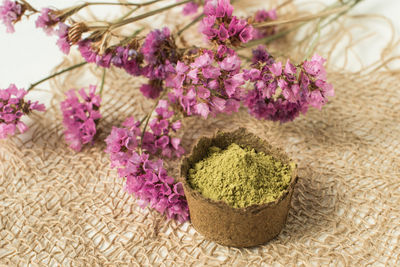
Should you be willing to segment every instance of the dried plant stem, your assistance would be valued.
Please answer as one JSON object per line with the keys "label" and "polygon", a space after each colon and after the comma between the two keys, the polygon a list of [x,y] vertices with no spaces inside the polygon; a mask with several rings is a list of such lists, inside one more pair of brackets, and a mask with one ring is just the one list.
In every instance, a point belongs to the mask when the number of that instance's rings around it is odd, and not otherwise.
{"label": "dried plant stem", "polygon": [[277,6],[275,9],[278,10],[289,4],[293,2],[293,0],[288,0],[284,2]]}
{"label": "dried plant stem", "polygon": [[308,59],[311,54],[315,49],[316,46],[319,41],[321,33],[321,27],[320,27],[322,20],[320,20],[317,24],[317,36],[313,41],[308,50],[305,57],[305,60]]}
{"label": "dried plant stem", "polygon": [[142,150],[142,147],[144,135],[146,131],[149,121],[151,117],[151,115],[158,105],[159,100],[160,100],[164,97],[167,92],[167,90],[165,90],[157,99],[154,104],[152,108],[142,120],[140,124],[142,124],[144,120],[145,124],[141,135],[140,146],[140,150]]}
{"label": "dried plant stem", "polygon": [[38,13],[39,11],[33,7],[25,0],[20,0],[28,9],[29,10],[33,12]]}
{"label": "dried plant stem", "polygon": [[179,36],[186,30],[188,29],[203,18],[204,16],[204,14],[202,14],[198,16],[193,20],[182,28],[182,29],[178,31],[176,35]]}
{"label": "dried plant stem", "polygon": [[28,91],[32,90],[34,87],[46,81],[59,75],[72,70],[80,67],[88,63],[86,61],[74,65],[60,71],[46,77],[32,84],[31,85],[27,90]]}
{"label": "dried plant stem", "polygon": [[117,23],[122,21],[126,18],[129,17],[129,16],[140,8],[140,6],[138,6],[132,9],[124,15],[115,21],[114,23]]}
{"label": "dried plant stem", "polygon": [[105,82],[106,72],[107,69],[105,68],[103,68],[102,80],[101,81],[99,95],[101,96],[103,91]]}
{"label": "dried plant stem", "polygon": [[352,6],[343,6],[343,7],[332,9],[334,10],[328,10],[321,12],[320,13],[306,16],[302,16],[295,18],[288,19],[282,20],[280,20],[265,22],[252,25],[256,28],[264,27],[273,26],[291,23],[308,21],[328,16],[345,11],[349,10]]}
{"label": "dried plant stem", "polygon": [[128,6],[137,6],[139,7],[153,4],[157,2],[164,1],[162,0],[152,0],[154,1],[150,1],[142,3],[138,3],[122,2],[93,2],[87,3],[87,6],[94,5],[111,5]]}
{"label": "dried plant stem", "polygon": [[[339,8],[334,8],[332,11],[332,6],[328,8],[324,11],[319,14],[308,16],[308,20],[302,20],[296,19],[290,20],[286,20],[285,23],[300,22],[301,23],[293,27],[283,31],[281,31],[271,36],[251,41],[244,45],[244,47],[238,49],[249,48],[261,44],[267,44],[286,35],[287,34],[296,30],[311,21],[319,18],[322,22],[327,17],[338,12],[338,14],[326,23],[319,28],[322,29],[352,9],[352,8],[363,0],[357,0],[351,5],[346,4],[346,6]],[[308,36],[311,37],[312,35]]]}
{"label": "dried plant stem", "polygon": [[[339,18],[344,15],[348,12],[363,0],[357,0],[352,4],[350,5],[349,9],[343,11],[337,14],[332,18],[326,22],[323,25],[319,25],[327,18],[321,18],[320,23],[315,27],[318,27],[320,31],[321,30],[328,26],[330,24],[335,21]],[[300,45],[311,38],[314,35],[315,31],[311,31],[313,32],[311,33],[306,36],[300,41],[296,43],[296,45]]]}
{"label": "dried plant stem", "polygon": [[296,30],[306,24],[308,22],[303,22],[291,28],[281,31],[273,35],[263,38],[251,41],[246,44],[242,47],[236,50],[240,50],[242,49],[251,47],[262,44],[267,44],[286,35],[287,34]]}
{"label": "dried plant stem", "polygon": [[132,18],[129,18],[118,23],[116,23],[111,26],[110,25],[110,30],[120,27],[133,22],[149,17],[159,13],[170,9],[187,3],[193,0],[185,0],[180,2],[179,2],[160,8],[141,15],[136,16]]}

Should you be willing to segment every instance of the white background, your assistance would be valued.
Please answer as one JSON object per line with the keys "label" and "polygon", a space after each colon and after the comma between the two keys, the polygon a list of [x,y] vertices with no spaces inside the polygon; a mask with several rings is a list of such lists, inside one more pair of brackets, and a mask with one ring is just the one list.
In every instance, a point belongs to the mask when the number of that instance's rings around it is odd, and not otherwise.
{"label": "white background", "polygon": [[[14,83],[19,87],[27,88],[32,83],[48,75],[54,66],[61,62],[64,55],[61,53],[56,45],[56,37],[49,37],[40,29],[36,29],[34,23],[36,17],[33,17],[29,20],[24,20],[15,25],[16,33],[7,35],[4,25],[0,24],[0,88],[6,88],[10,83]],[[400,30],[400,0],[365,0],[361,3],[350,14],[379,14],[387,16],[390,20],[394,22],[397,36],[399,36]],[[367,24],[376,34],[364,42],[364,44],[357,47],[357,52],[365,63],[371,62],[379,57],[379,52],[383,46],[390,38],[390,31],[386,24],[378,23]],[[59,8],[69,6],[75,3],[82,3],[77,1],[43,0],[28,0],[37,9],[48,6],[53,6]],[[114,9],[109,7],[102,8],[101,12],[106,16]],[[350,68],[354,63],[354,69],[358,68],[356,62],[350,62]],[[325,4],[334,1],[318,0]],[[294,1],[299,3],[300,8],[303,1]],[[168,0],[164,2],[175,2],[175,0]],[[366,23],[365,20],[360,20],[360,23]],[[118,6],[113,10],[118,11]]]}

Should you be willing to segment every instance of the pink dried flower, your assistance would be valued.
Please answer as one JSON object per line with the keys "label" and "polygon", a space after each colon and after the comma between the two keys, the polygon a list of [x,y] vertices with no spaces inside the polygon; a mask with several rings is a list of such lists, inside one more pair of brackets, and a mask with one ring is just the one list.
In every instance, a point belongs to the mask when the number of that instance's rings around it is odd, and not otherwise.
{"label": "pink dried flower", "polygon": [[164,214],[170,219],[175,219],[181,222],[187,221],[189,217],[189,212],[186,199],[184,195],[182,184],[174,182],[173,178],[167,175],[167,171],[163,167],[163,161],[161,160],[156,161],[156,162],[149,160],[149,155],[144,153],[140,155],[135,152],[128,161],[124,171],[119,173],[126,178],[126,188],[128,192],[135,195],[138,199],[141,206],[144,207],[148,205],[162,214]]}
{"label": "pink dried flower", "polygon": [[14,26],[15,22],[19,21],[25,10],[24,9],[22,5],[15,1],[5,0],[4,0],[2,6],[0,6],[0,19],[6,27],[7,29],[6,31],[9,33],[14,33],[15,31]]}
{"label": "pink dried flower", "polygon": [[[165,151],[169,150],[172,155],[172,148],[177,152],[181,151],[180,144],[180,139],[168,136],[170,129],[174,131],[180,128],[180,121],[170,122],[173,112],[168,109],[168,101],[161,100],[156,109],[157,116],[149,125],[153,132],[146,132],[143,139],[140,141],[141,133],[139,121],[135,121],[133,117],[128,118],[123,124],[124,128],[119,128],[113,127],[111,134],[106,139],[107,146],[106,152],[110,154],[111,164],[112,167],[118,167],[118,172],[119,176],[126,179],[126,188],[128,192],[135,195],[138,199],[139,204],[143,207],[148,205],[171,219],[176,219],[181,222],[188,220],[189,214],[186,200],[180,183],[175,183],[173,178],[168,176],[161,159],[157,161],[149,160],[150,154],[155,153],[161,149],[161,154],[167,156]],[[141,141],[143,151],[147,151],[139,155],[136,150]],[[151,150],[148,146],[152,146]]]}
{"label": "pink dried flower", "polygon": [[111,167],[119,167],[127,165],[127,160],[131,157],[140,142],[139,140],[141,135],[140,125],[140,121],[135,121],[134,117],[130,117],[125,120],[123,124],[124,128],[113,127],[111,132],[109,136],[105,140],[107,147],[105,151],[110,154],[111,163]]}
{"label": "pink dried flower", "polygon": [[253,27],[248,24],[246,20],[242,20],[232,15],[233,11],[233,6],[231,5],[229,0],[220,0],[216,1],[207,1],[204,7],[204,14],[205,16],[200,23],[199,30],[206,36],[208,40],[215,42],[219,44],[224,44],[229,41],[229,43],[236,46],[249,41],[253,38]]}
{"label": "pink dried flower", "polygon": [[57,31],[57,34],[59,38],[57,42],[57,44],[62,52],[66,54],[69,54],[71,45],[68,38],[68,34],[69,26],[63,23],[58,23],[59,27]]}
{"label": "pink dried flower", "polygon": [[179,57],[175,43],[171,36],[170,31],[166,26],[161,30],[157,29],[152,31],[147,35],[145,40],[142,46],[140,51],[148,64],[144,67],[141,74],[152,80],[157,79],[165,79],[170,73],[174,71],[173,64],[177,62]]}
{"label": "pink dried flower", "polygon": [[241,61],[234,51],[223,46],[217,48],[217,53],[207,50],[201,51],[198,57],[191,63],[186,65],[182,62],[178,62],[175,70],[176,74],[167,80],[167,85],[174,88],[169,95],[170,101],[174,103],[179,104],[187,115],[199,115],[206,119],[210,114],[214,116],[219,113],[225,112],[229,114],[238,110],[242,96],[242,90],[241,86],[245,83],[243,76],[240,72]]}
{"label": "pink dried flower", "polygon": [[[320,109],[327,101],[327,96],[334,96],[333,86],[326,82],[326,73],[323,64],[325,60],[318,55],[314,55],[310,61],[305,61],[298,66],[292,65],[288,59],[284,68],[281,62],[276,62],[269,56],[264,47],[259,47],[253,54],[253,69],[243,71],[245,79],[251,81],[254,85],[254,90],[250,90],[245,99],[245,104],[248,108],[250,113],[257,118],[283,122],[291,121],[302,113],[307,112],[309,105]],[[300,71],[299,75],[297,76],[298,71]]]}
{"label": "pink dried flower", "polygon": [[54,10],[52,10],[48,8],[44,8],[41,10],[41,14],[37,19],[35,23],[36,27],[38,28],[42,28],[48,35],[52,35],[55,31],[54,30],[54,26],[61,20],[54,14]]}
{"label": "pink dried flower", "polygon": [[171,132],[176,132],[180,127],[182,123],[178,120],[172,120],[172,116],[175,115],[173,111],[169,110],[169,105],[168,101],[164,100],[160,100],[156,109],[155,110],[157,115],[154,119],[150,121],[149,126],[152,132],[145,132],[146,135],[143,141],[143,149],[147,150],[151,154],[155,154],[160,153],[162,156],[170,158],[175,157],[181,157],[184,153],[184,149],[181,147],[179,138],[170,136]]}
{"label": "pink dried flower", "polygon": [[65,139],[71,148],[77,151],[81,151],[82,145],[89,143],[93,143],[97,130],[96,128],[98,121],[101,117],[99,110],[101,101],[101,97],[95,94],[96,86],[90,84],[89,89],[89,94],[87,94],[83,88],[78,92],[83,101],[81,102],[73,89],[69,90],[66,94],[67,98],[61,104],[61,108],[63,115],[63,124],[65,129],[64,133]]}
{"label": "pink dried flower", "polygon": [[25,133],[29,128],[20,120],[23,115],[27,115],[34,110],[41,111],[45,111],[45,106],[37,102],[33,102],[24,100],[24,98],[27,93],[27,91],[23,89],[18,89],[13,83],[6,89],[0,89],[0,139],[3,139],[15,134],[16,130],[18,129],[20,133]]}
{"label": "pink dried flower", "polygon": [[132,43],[124,46],[118,46],[109,48],[104,54],[100,55],[92,46],[92,41],[87,39],[78,42],[78,48],[80,52],[82,57],[89,63],[94,63],[104,68],[109,68],[111,64],[119,68],[123,68],[127,73],[134,76],[138,76],[142,74],[142,70],[141,65],[143,57],[137,50],[136,44]]}

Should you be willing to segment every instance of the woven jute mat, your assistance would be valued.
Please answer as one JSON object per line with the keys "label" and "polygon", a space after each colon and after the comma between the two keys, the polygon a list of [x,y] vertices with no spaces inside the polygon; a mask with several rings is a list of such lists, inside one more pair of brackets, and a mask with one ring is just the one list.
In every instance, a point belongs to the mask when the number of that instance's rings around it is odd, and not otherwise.
{"label": "woven jute mat", "polygon": [[[108,134],[112,125],[117,125],[130,114],[140,119],[151,104],[143,100],[137,89],[137,80],[115,70],[108,73],[106,86],[113,89],[105,90],[102,112],[104,117],[99,126],[101,133],[95,145],[77,153],[69,149],[63,141],[60,111],[58,107],[61,94],[53,99],[54,104],[43,117],[33,117],[32,137],[25,140],[13,138],[0,142],[0,263],[10,266],[18,265],[65,266],[159,266],[252,266],[263,265],[301,266],[305,265],[360,266],[372,265],[400,266],[400,111],[399,76],[381,72],[365,75],[330,72],[329,79],[336,87],[336,96],[320,111],[313,109],[293,122],[281,124],[255,120],[244,110],[232,116],[221,116],[205,121],[198,118],[186,118],[181,135],[187,152],[198,136],[211,134],[217,129],[231,130],[241,126],[285,150],[299,165],[299,180],[294,192],[291,209],[285,228],[278,237],[263,246],[247,249],[225,247],[206,240],[188,223],[182,224],[167,220],[156,212],[138,207],[133,196],[124,192],[124,183],[110,167],[103,140]],[[179,162],[169,162],[172,168],[178,167]]]}

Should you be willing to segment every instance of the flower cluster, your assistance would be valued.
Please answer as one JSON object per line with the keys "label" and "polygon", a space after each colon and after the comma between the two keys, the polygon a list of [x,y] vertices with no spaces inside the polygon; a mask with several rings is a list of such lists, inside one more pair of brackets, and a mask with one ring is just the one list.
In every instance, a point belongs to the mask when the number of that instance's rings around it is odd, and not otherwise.
{"label": "flower cluster", "polygon": [[97,49],[93,47],[96,45],[89,39],[86,39],[78,42],[78,48],[80,52],[82,57],[89,63],[94,63],[104,68],[108,68],[113,65],[124,70],[131,75],[138,76],[141,74],[142,69],[140,65],[143,60],[142,54],[138,52],[138,45],[136,41],[133,41],[126,45],[122,46],[117,46],[111,47],[104,52],[106,53],[100,54]]}
{"label": "flower cluster", "polygon": [[40,15],[37,19],[35,23],[35,24],[37,28],[41,28],[49,35],[55,34],[54,33],[54,26],[61,21],[60,20],[55,14],[54,10],[47,8],[43,8]]}
{"label": "flower cluster", "polygon": [[254,52],[252,69],[244,71],[244,78],[254,84],[254,89],[249,91],[245,100],[245,104],[248,108],[250,113],[257,118],[284,122],[291,121],[298,116],[300,112],[305,113],[310,105],[320,109],[327,101],[327,97],[335,95],[332,85],[326,82],[326,73],[323,64],[325,60],[318,55],[314,55],[310,61],[305,61],[301,64],[296,66],[287,61],[284,67],[281,62],[275,62],[271,56],[267,53],[264,47],[260,46]]}
{"label": "flower cluster", "polygon": [[244,20],[238,18],[232,15],[233,11],[233,6],[231,5],[229,0],[219,0],[217,1],[208,1],[204,7],[204,14],[205,16],[201,22],[200,27],[200,31],[206,36],[208,40],[221,44],[229,43],[235,46],[239,45],[242,43],[246,43],[253,38],[253,27]]}
{"label": "flower cluster", "polygon": [[163,161],[161,160],[153,161],[149,160],[149,155],[145,153],[141,154],[134,153],[129,159],[124,169],[120,172],[126,179],[126,188],[128,192],[135,195],[138,199],[141,206],[144,207],[148,205],[162,214],[166,214],[167,218],[171,219],[175,219],[181,222],[187,221],[189,217],[189,212],[186,199],[184,195],[183,187],[180,182],[176,183],[173,178],[167,175],[167,171],[163,167]]}
{"label": "flower cluster", "polygon": [[123,69],[131,75],[136,76],[142,75],[150,79],[149,83],[143,85],[140,89],[144,96],[154,99],[158,97],[163,87],[163,81],[169,74],[174,72],[174,66],[180,57],[174,41],[170,33],[169,29],[165,27],[161,30],[156,29],[148,34],[141,46],[135,38],[128,45],[109,47],[102,55],[98,51],[98,44],[88,39],[78,42],[79,50],[82,56],[87,62],[96,64],[107,69],[112,65]]}
{"label": "flower cluster", "polygon": [[[70,43],[69,36],[70,26],[64,23],[64,19],[55,14],[61,13],[49,8],[43,8],[35,23],[37,28],[42,28],[44,32],[48,35],[57,35],[58,37],[57,44],[60,50],[65,54],[69,54],[71,46],[71,41]],[[56,30],[56,25],[58,27]]]}
{"label": "flower cluster", "polygon": [[180,129],[182,123],[178,120],[172,121],[172,119],[174,112],[169,110],[169,105],[168,101],[164,100],[160,100],[156,109],[155,110],[157,115],[149,124],[151,132],[145,132],[143,137],[142,144],[143,149],[147,150],[151,155],[160,154],[165,157],[171,158],[175,156],[179,158],[184,154],[184,150],[180,144],[181,140],[179,138],[170,136],[170,132],[175,132]]}
{"label": "flower cluster", "polygon": [[22,5],[15,1],[5,0],[4,0],[2,6],[0,6],[0,19],[6,27],[8,33],[14,33],[15,31],[14,27],[14,23],[18,21],[24,13],[25,9],[24,5]]}
{"label": "flower cluster", "polygon": [[147,64],[143,69],[142,74],[143,75],[150,79],[165,79],[170,72],[173,71],[173,65],[178,61],[180,56],[176,47],[175,42],[170,33],[170,31],[166,26],[161,30],[157,29],[152,31],[147,35],[145,40],[142,46],[140,51],[143,55],[144,59],[146,60]]}
{"label": "flower cluster", "polygon": [[[140,128],[141,123],[132,117],[128,118],[123,124],[123,128],[113,127],[111,133],[106,139],[107,146],[106,152],[110,154],[111,164],[112,167],[118,167],[118,172],[120,176],[126,178],[126,187],[129,193],[133,193],[139,200],[142,206],[149,205],[161,213],[165,213],[168,218],[173,218],[185,222],[188,218],[188,209],[185,197],[180,183],[175,183],[173,178],[169,177],[166,171],[163,167],[163,161],[160,159],[156,162],[149,160],[149,155],[157,153],[161,150],[161,155],[169,157],[173,155],[179,156],[184,152],[180,145],[180,139],[176,138],[172,138],[168,135],[170,130],[174,131],[180,128],[180,122],[169,123],[168,119],[170,119],[174,112],[168,110],[168,105],[166,101],[161,101],[156,109],[157,117],[153,119],[150,123],[151,132],[145,132],[142,140],[140,140],[141,131]],[[136,151],[140,144],[144,151],[139,155]]]}
{"label": "flower cluster", "polygon": [[170,158],[175,157],[180,157],[184,152],[184,151],[180,144],[181,140],[177,137],[173,137],[170,135],[180,129],[182,123],[178,120],[173,120],[174,111],[169,110],[168,100],[160,100],[155,110],[157,116],[149,122],[150,131],[144,131],[142,140],[142,131],[140,130],[141,122],[135,121],[133,117],[129,117],[123,124],[124,128],[113,127],[111,134],[107,137],[106,142],[108,144],[106,152],[110,154],[112,166],[123,165],[126,161],[126,157],[130,157],[140,144],[142,150],[145,151],[151,155],[159,155]]}
{"label": "flower cluster", "polygon": [[23,115],[27,115],[34,110],[41,111],[45,111],[45,106],[37,102],[33,102],[24,100],[24,98],[27,93],[27,91],[23,89],[18,89],[13,83],[6,89],[0,89],[0,139],[3,139],[15,134],[17,128],[20,133],[25,133],[28,129],[27,125],[20,120]]}
{"label": "flower cluster", "polygon": [[113,126],[110,134],[105,140],[107,147],[105,151],[110,155],[111,167],[116,167],[125,166],[128,160],[133,154],[140,143],[140,137],[141,133],[140,126],[141,125],[140,121],[135,121],[133,117],[129,117],[122,124],[123,128],[120,128]]}
{"label": "flower cluster", "polygon": [[64,133],[65,139],[71,148],[77,151],[80,151],[83,144],[92,143],[97,131],[96,127],[101,115],[99,111],[101,101],[101,97],[95,94],[96,86],[91,85],[89,88],[89,94],[87,94],[83,88],[78,92],[83,101],[81,103],[73,88],[66,93],[67,98],[61,103],[61,108],[63,115],[63,124],[65,129]]}
{"label": "flower cluster", "polygon": [[242,95],[242,91],[241,87],[244,83],[243,75],[240,71],[241,61],[234,51],[224,46],[220,46],[215,54],[212,50],[201,50],[198,55],[192,63],[185,63],[179,61],[175,69],[176,73],[167,80],[167,85],[173,87],[173,91],[169,95],[169,100],[173,103],[180,105],[186,115],[199,115],[207,119],[209,114],[214,115],[218,113],[229,113],[236,112],[240,106],[240,102]]}
{"label": "flower cluster", "polygon": [[[272,10],[260,10],[255,13],[254,18],[254,22],[258,23],[272,21],[277,20],[277,14],[275,9],[270,9]],[[253,34],[253,39],[258,39],[272,35],[276,33],[276,27],[272,26],[266,26],[268,27],[263,27],[254,29]]]}
{"label": "flower cluster", "polygon": [[68,36],[69,26],[64,23],[59,23],[59,27],[56,31],[57,36],[58,34],[59,39],[57,40],[57,44],[60,50],[65,54],[69,54],[71,45],[69,41]]}

